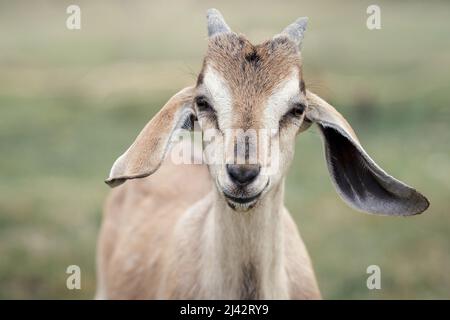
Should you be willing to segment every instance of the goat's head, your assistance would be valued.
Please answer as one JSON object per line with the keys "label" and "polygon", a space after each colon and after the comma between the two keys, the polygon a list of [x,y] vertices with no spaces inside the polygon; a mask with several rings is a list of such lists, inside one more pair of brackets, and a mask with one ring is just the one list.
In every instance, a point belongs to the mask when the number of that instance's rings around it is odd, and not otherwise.
{"label": "goat's head", "polygon": [[207,12],[209,43],[202,70],[198,77],[196,86],[187,88],[175,95],[147,125],[130,148],[114,164],[107,183],[113,187],[129,179],[145,177],[153,173],[160,165],[176,130],[180,128],[195,128],[193,123],[196,118],[204,136],[205,158],[218,191],[233,209],[245,211],[256,205],[259,199],[281,183],[294,154],[295,137],[314,123],[318,125],[324,138],[326,158],[331,176],[338,192],[345,201],[355,208],[365,212],[392,215],[411,215],[423,212],[429,205],[425,197],[412,188],[385,173],[365,152],[348,123],[335,109],[320,98],[307,90],[303,79],[300,47],[306,27],[307,18],[300,18],[270,40],[258,45],[252,45],[244,36],[233,33],[217,10],[212,9]]}
{"label": "goat's head", "polygon": [[[208,139],[208,151],[204,154],[210,166],[210,171],[218,187],[231,207],[245,210],[252,207],[267,191],[278,184],[293,156],[295,136],[302,124],[307,103],[305,87],[302,77],[301,60],[299,47],[306,25],[306,18],[299,19],[279,35],[259,45],[252,45],[246,38],[231,31],[217,10],[208,10],[209,46],[195,90],[194,106],[201,128],[214,133],[214,139]],[[224,159],[217,159],[217,154]]]}

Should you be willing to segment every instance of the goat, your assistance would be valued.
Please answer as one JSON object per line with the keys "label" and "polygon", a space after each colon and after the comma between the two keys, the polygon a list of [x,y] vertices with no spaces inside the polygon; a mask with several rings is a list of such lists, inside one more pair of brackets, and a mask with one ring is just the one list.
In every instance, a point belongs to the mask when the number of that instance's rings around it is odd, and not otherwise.
{"label": "goat", "polygon": [[[128,180],[137,179],[113,190],[106,204],[98,245],[97,270],[98,282],[96,298],[101,299],[321,299],[320,293],[309,256],[295,224],[283,203],[285,177],[294,154],[295,137],[315,123],[318,127],[324,140],[325,157],[333,184],[344,201],[357,210],[374,214],[404,216],[419,214],[429,207],[428,199],[414,189],[387,174],[366,153],[349,124],[332,106],[306,88],[302,73],[301,45],[308,18],[300,18],[271,39],[254,46],[246,38],[231,31],[218,10],[210,9],[207,13],[209,44],[196,85],[182,90],[173,96],[145,127],[128,150],[116,160],[106,181],[113,188]],[[205,134],[210,129],[216,133],[215,138],[203,143],[205,151],[201,158],[202,164],[177,164],[166,155],[173,147],[173,136],[178,129],[196,130]],[[255,163],[249,163],[250,142],[245,138],[245,148],[237,148],[235,129],[256,130],[271,128],[258,147],[267,151],[272,144],[278,144],[278,152],[272,152],[279,160],[275,170],[267,170],[271,161],[258,159]],[[225,161],[207,161],[218,155],[224,155]]]}

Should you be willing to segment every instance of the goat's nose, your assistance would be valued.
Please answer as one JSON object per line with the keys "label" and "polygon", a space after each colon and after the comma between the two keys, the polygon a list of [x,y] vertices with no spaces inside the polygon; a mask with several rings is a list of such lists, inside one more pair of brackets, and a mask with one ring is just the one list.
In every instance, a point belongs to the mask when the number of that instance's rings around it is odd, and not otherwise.
{"label": "goat's nose", "polygon": [[227,164],[226,167],[228,174],[233,182],[240,185],[247,185],[254,181],[260,172],[261,166],[257,164],[240,164],[242,165],[236,164]]}

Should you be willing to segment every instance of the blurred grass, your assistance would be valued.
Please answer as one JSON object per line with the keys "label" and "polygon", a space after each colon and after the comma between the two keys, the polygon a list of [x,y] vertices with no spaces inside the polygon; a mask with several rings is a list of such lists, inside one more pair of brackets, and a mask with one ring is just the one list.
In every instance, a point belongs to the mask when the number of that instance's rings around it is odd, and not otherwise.
{"label": "blurred grass", "polygon": [[[206,46],[205,11],[207,7],[219,7],[232,27],[257,42],[273,35],[298,16],[309,15],[310,23],[303,50],[307,85],[337,106],[353,125],[366,149],[388,172],[414,186],[429,197],[432,206],[424,215],[408,218],[387,218],[360,214],[345,206],[332,188],[325,165],[320,137],[314,129],[298,137],[296,158],[287,181],[287,204],[296,219],[313,260],[324,298],[388,299],[393,298],[450,298],[450,155],[449,151],[450,131],[450,81],[449,4],[445,2],[378,1],[382,14],[382,30],[370,32],[365,26],[367,1],[338,3],[331,1],[286,1],[282,3],[256,2],[181,1],[176,3],[157,1],[77,1],[82,11],[82,30],[69,32],[65,27],[67,1],[0,2],[0,195],[0,298],[92,298],[95,288],[95,242],[101,219],[101,207],[108,190],[102,181],[116,156],[126,148],[146,122],[175,91],[194,82]],[[69,291],[65,286],[67,265],[78,264],[82,271],[82,290]],[[382,290],[369,291],[366,287],[366,267],[372,264],[380,265],[382,273]]]}

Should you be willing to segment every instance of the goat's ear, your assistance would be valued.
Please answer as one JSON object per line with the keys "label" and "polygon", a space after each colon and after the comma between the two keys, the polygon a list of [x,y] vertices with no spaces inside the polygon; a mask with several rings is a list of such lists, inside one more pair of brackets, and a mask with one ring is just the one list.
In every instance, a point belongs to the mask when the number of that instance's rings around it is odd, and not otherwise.
{"label": "goat's ear", "polygon": [[195,117],[193,106],[193,87],[188,87],[175,94],[153,118],[149,122],[140,133],[134,142],[125,153],[118,158],[113,165],[108,178],[105,182],[112,187],[118,186],[129,179],[142,178],[150,175],[158,169],[165,156],[170,144],[171,138],[176,129],[183,128],[192,128],[193,117]]}
{"label": "goat's ear", "polygon": [[420,214],[428,208],[429,202],[424,196],[411,187],[389,175],[374,162],[362,147],[353,130],[348,123],[339,112],[326,102],[316,95],[307,91],[308,107],[306,115],[307,120],[318,125],[323,137],[327,165],[334,185],[342,199],[352,207],[364,212],[383,215],[406,216]]}

